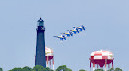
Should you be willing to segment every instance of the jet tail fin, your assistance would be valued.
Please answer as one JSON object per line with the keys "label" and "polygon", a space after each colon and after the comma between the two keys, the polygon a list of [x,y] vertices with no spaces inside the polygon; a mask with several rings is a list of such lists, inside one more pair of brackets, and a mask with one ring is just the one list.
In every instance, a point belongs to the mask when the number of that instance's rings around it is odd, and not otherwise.
{"label": "jet tail fin", "polygon": [[59,37],[57,36],[52,36],[55,37]]}

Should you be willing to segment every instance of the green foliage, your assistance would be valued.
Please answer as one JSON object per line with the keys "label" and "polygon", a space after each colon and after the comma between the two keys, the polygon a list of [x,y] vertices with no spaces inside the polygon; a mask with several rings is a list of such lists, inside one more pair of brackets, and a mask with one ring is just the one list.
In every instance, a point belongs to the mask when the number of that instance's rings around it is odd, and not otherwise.
{"label": "green foliage", "polygon": [[78,71],[85,71],[87,70],[81,69]]}
{"label": "green foliage", "polygon": [[44,70],[42,71],[53,71],[53,70],[47,67],[42,69]]}
{"label": "green foliage", "polygon": [[72,71],[72,69],[68,68],[66,68],[66,71]]}
{"label": "green foliage", "polygon": [[112,68],[107,71],[121,71],[123,70],[119,68],[115,68],[115,70]]}
{"label": "green foliage", "polygon": [[3,71],[2,67],[1,69],[0,67],[0,71]]}
{"label": "green foliage", "polygon": [[107,71],[114,71],[114,69],[112,68]]}
{"label": "green foliage", "polygon": [[[11,70],[8,71],[55,71],[47,67],[45,69],[44,67],[40,65],[35,65],[37,66],[33,67],[33,69],[27,66],[26,66],[22,68],[14,68]],[[57,71],[72,71],[69,67],[68,69],[66,65],[61,65],[63,66],[59,66],[56,70]],[[112,68],[107,71],[121,71],[123,70],[119,68],[115,68],[115,70]],[[105,71],[102,69],[96,69],[93,71]],[[85,71],[87,70],[81,69],[78,71]],[[0,67],[0,71],[3,71],[2,67],[1,69]]]}
{"label": "green foliage", "polygon": [[63,66],[59,66],[56,70],[57,71],[61,71],[61,70],[65,71],[66,69],[66,65],[61,65]]}
{"label": "green foliage", "polygon": [[43,71],[43,69],[44,67],[40,65],[35,65],[37,66],[33,67],[33,71]]}
{"label": "green foliage", "polygon": [[115,70],[113,71],[121,71],[123,70],[119,68],[115,68]]}
{"label": "green foliage", "polygon": [[[53,70],[47,67],[45,69],[44,67],[40,65],[35,65],[37,66],[33,67],[33,69],[27,66],[26,66],[22,68],[15,68],[11,70],[8,71],[53,71]],[[0,71],[2,71],[1,69]]]}
{"label": "green foliage", "polygon": [[45,69],[44,67],[40,65],[36,65],[33,69],[32,71],[53,71],[53,70],[47,67]]}
{"label": "green foliage", "polygon": [[32,68],[31,68],[27,66],[26,65],[23,69],[22,67],[22,71],[32,71]]}
{"label": "green foliage", "polygon": [[66,65],[61,65],[63,66],[59,66],[56,70],[57,71],[73,71],[71,69],[66,67]]}
{"label": "green foliage", "polygon": [[15,68],[11,70],[8,71],[22,71],[22,68]]}
{"label": "green foliage", "polygon": [[93,71],[105,71],[102,69],[96,69]]}

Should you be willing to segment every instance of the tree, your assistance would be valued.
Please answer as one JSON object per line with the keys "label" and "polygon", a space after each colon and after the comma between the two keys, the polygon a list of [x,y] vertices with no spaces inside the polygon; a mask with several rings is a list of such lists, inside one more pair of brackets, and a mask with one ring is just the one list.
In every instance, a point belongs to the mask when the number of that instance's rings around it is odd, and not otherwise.
{"label": "tree", "polygon": [[53,71],[53,70],[47,67],[42,69],[44,70],[42,71]]}
{"label": "tree", "polygon": [[37,66],[33,67],[33,71],[43,71],[43,69],[44,67],[40,65],[35,65]]}
{"label": "tree", "polygon": [[1,69],[0,67],[0,71],[3,71],[2,67]]}
{"label": "tree", "polygon": [[115,68],[115,70],[113,71],[121,71],[123,70],[119,68]]}
{"label": "tree", "polygon": [[23,69],[22,67],[22,71],[32,71],[32,68],[31,68],[27,66],[26,65]]}
{"label": "tree", "polygon": [[113,70],[115,69],[111,68],[107,71],[115,71]]}
{"label": "tree", "polygon": [[72,69],[68,68],[66,68],[66,71],[72,71]]}
{"label": "tree", "polygon": [[65,71],[66,69],[66,65],[61,65],[63,66],[59,66],[56,70],[57,71],[61,71],[61,70]]}
{"label": "tree", "polygon": [[8,71],[22,71],[22,68],[15,68],[11,70]]}
{"label": "tree", "polygon": [[85,71],[87,70],[81,69],[78,71]]}
{"label": "tree", "polygon": [[96,69],[93,71],[105,71],[102,69]]}
{"label": "tree", "polygon": [[59,66],[56,70],[57,71],[73,71],[71,69],[66,67],[66,65],[61,65],[63,66]]}

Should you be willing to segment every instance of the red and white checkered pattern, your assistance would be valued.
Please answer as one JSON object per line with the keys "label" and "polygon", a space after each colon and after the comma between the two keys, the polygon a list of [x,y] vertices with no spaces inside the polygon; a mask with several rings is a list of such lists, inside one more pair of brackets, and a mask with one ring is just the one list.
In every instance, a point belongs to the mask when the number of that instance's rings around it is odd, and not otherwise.
{"label": "red and white checkered pattern", "polygon": [[91,59],[113,59],[113,55],[112,52],[108,51],[104,51],[100,50],[102,51],[96,51],[91,53]]}
{"label": "red and white checkered pattern", "polygon": [[51,48],[45,47],[45,56],[53,56],[53,50]]}

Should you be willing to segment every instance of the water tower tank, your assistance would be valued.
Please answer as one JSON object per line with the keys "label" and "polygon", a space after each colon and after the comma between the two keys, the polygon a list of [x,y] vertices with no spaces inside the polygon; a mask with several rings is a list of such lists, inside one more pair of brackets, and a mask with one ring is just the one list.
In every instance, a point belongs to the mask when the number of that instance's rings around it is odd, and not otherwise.
{"label": "water tower tank", "polygon": [[[51,48],[45,47],[45,57],[46,57],[46,63],[48,68],[48,62],[50,65],[49,66],[51,68],[51,64],[53,64],[53,70],[54,70],[54,54],[53,54],[53,50]],[[52,62],[52,63],[51,63]]]}
{"label": "water tower tank", "polygon": [[113,66],[113,59],[114,61],[113,53],[109,51],[105,51],[101,50],[100,51],[96,51],[92,52],[90,58],[89,57],[90,61],[90,68],[91,66],[91,62],[93,65],[93,71],[95,68],[95,64],[97,65],[97,69],[99,64],[100,68],[103,68],[104,64],[106,69],[106,65],[108,64],[108,66],[111,62],[112,64],[112,68]]}

